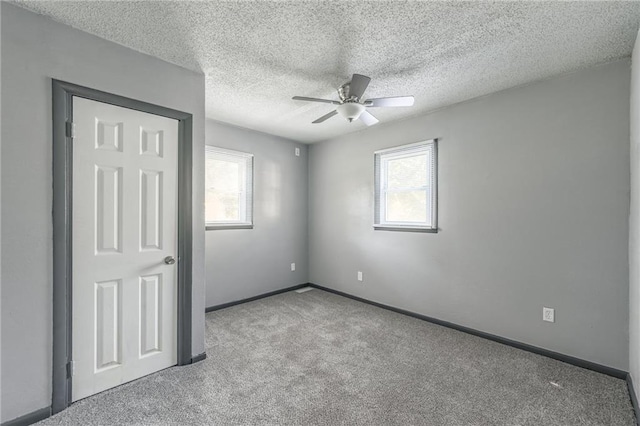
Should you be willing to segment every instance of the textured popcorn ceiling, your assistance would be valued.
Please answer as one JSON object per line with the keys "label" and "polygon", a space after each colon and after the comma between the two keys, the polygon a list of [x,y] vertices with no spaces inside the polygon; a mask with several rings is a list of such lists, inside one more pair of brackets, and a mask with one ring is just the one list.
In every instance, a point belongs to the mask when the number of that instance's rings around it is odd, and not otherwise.
{"label": "textured popcorn ceiling", "polygon": [[337,99],[336,88],[348,80],[352,72],[367,75],[373,78],[364,98],[414,94],[416,98],[415,106],[408,108],[378,108],[369,110],[383,123],[400,119],[504,89],[630,55],[640,20],[640,2],[432,2],[300,1],[278,2],[248,1],[205,2],[163,1],[122,2],[111,1],[67,2],[20,1],[15,3],[68,25],[190,69],[204,72],[206,76],[206,113],[209,118],[305,142],[313,142],[365,128],[361,121],[350,123],[338,116],[320,124],[310,124],[313,120],[332,110],[332,106],[290,100],[295,95]]}

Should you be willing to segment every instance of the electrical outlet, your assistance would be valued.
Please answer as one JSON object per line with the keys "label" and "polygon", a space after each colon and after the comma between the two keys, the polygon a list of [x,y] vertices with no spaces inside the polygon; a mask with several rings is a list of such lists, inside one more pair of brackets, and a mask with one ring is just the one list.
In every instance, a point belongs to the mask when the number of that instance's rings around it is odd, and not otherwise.
{"label": "electrical outlet", "polygon": [[291,271],[295,271],[296,269],[296,265],[295,263],[291,263]]}
{"label": "electrical outlet", "polygon": [[363,281],[363,273],[362,271],[358,271],[357,273],[357,277],[358,281]]}
{"label": "electrical outlet", "polygon": [[300,155],[300,149],[299,147],[295,147],[294,153],[295,151],[295,156],[299,157]]}
{"label": "electrical outlet", "polygon": [[555,322],[555,310],[552,308],[543,307],[543,321],[551,322]]}

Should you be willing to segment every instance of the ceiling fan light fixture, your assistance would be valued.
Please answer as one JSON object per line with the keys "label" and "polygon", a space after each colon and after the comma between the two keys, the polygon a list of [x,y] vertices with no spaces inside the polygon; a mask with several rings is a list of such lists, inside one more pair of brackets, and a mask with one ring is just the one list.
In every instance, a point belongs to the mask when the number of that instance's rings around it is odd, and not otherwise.
{"label": "ceiling fan light fixture", "polygon": [[359,118],[359,116],[365,111],[365,106],[359,103],[355,102],[347,102],[340,105],[336,108],[339,114],[350,122],[351,122]]}

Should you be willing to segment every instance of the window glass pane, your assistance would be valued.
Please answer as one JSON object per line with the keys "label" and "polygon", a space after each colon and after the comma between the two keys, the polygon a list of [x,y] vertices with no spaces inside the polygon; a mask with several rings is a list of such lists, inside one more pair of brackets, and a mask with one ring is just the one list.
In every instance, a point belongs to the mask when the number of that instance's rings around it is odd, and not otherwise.
{"label": "window glass pane", "polygon": [[240,191],[242,178],[240,164],[236,161],[229,161],[218,158],[207,159],[206,170],[206,196],[205,201],[206,221],[240,221],[239,202]]}
{"label": "window glass pane", "polygon": [[239,192],[241,181],[240,165],[238,162],[221,160],[219,159],[212,159],[207,168],[207,173],[211,175],[209,183],[210,182],[214,189],[221,191],[232,192]]}
{"label": "window glass pane", "polygon": [[241,194],[237,193],[226,192],[209,189],[207,191],[206,204],[206,221],[210,222],[215,221],[240,221],[239,212],[240,198]]}
{"label": "window glass pane", "polygon": [[391,189],[404,188],[418,188],[426,186],[428,177],[427,170],[427,154],[421,154],[413,156],[387,160],[387,188]]}
{"label": "window glass pane", "polygon": [[393,192],[386,192],[386,222],[421,222],[423,223],[427,221],[427,198],[425,190],[417,190],[413,191]]}

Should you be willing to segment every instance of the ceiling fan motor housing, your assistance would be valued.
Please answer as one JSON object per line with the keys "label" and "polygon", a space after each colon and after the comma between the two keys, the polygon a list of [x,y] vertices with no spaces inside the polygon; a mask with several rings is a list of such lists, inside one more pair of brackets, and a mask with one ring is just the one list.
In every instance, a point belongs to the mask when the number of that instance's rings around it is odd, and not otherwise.
{"label": "ceiling fan motor housing", "polygon": [[345,83],[338,88],[338,94],[341,101],[344,102],[347,98],[348,89],[349,83]]}
{"label": "ceiling fan motor housing", "polygon": [[342,85],[338,88],[338,93],[339,97],[342,102],[347,102],[349,101],[354,102],[358,102],[359,100],[358,98],[350,93],[351,82],[347,82]]}

